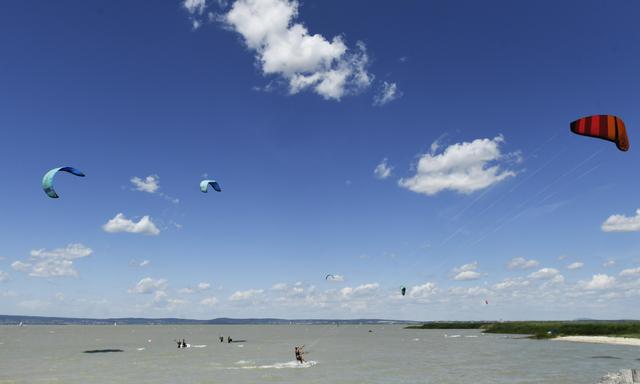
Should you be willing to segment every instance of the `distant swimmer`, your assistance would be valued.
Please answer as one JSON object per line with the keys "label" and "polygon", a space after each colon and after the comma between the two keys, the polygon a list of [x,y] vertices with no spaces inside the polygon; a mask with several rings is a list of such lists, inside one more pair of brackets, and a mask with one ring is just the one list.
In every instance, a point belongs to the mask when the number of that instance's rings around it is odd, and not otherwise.
{"label": "distant swimmer", "polygon": [[184,338],[183,337],[182,344],[182,348],[187,348],[187,344]]}
{"label": "distant swimmer", "polygon": [[223,343],[224,342],[224,338],[225,337],[221,336],[219,338],[220,343]]}
{"label": "distant swimmer", "polygon": [[227,342],[230,343],[233,341],[231,337],[229,336],[228,335]]}
{"label": "distant swimmer", "polygon": [[307,352],[304,352],[303,347],[304,349],[304,345],[300,346],[295,346],[294,349],[295,357],[298,362],[302,364],[306,362],[305,361],[303,355]]}

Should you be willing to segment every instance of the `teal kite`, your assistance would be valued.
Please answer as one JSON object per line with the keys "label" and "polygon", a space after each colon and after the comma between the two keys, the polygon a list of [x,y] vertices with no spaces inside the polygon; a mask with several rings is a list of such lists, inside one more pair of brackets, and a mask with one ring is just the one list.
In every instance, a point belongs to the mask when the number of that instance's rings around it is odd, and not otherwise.
{"label": "teal kite", "polygon": [[203,193],[207,193],[208,191],[208,186],[211,185],[211,186],[215,191],[219,192],[223,191],[222,190],[218,182],[214,180],[202,180],[200,183],[200,189]]}
{"label": "teal kite", "polygon": [[44,176],[42,180],[42,187],[45,193],[51,198],[59,198],[53,186],[53,180],[55,176],[58,172],[66,172],[81,177],[85,177],[84,173],[77,169],[72,167],[59,167],[49,170]]}

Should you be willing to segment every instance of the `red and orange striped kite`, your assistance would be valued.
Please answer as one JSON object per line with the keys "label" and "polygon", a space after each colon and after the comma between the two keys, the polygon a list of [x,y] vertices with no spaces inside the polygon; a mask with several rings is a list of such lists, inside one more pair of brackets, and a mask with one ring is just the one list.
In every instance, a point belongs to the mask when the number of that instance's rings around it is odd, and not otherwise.
{"label": "red and orange striped kite", "polygon": [[629,142],[624,123],[621,118],[611,115],[595,115],[591,116],[585,117],[570,123],[571,132],[581,135],[599,138],[609,141],[614,142],[619,150],[626,151],[629,149]]}

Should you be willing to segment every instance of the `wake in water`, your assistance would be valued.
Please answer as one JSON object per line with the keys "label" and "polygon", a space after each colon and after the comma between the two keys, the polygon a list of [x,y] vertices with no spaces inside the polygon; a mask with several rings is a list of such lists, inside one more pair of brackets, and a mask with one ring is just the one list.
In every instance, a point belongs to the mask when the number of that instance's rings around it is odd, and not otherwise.
{"label": "wake in water", "polygon": [[315,361],[309,361],[302,363],[296,361],[292,361],[281,363],[275,363],[267,365],[255,365],[254,362],[241,360],[235,363],[240,366],[234,367],[228,367],[228,369],[290,369],[309,368],[316,365],[318,363]]}

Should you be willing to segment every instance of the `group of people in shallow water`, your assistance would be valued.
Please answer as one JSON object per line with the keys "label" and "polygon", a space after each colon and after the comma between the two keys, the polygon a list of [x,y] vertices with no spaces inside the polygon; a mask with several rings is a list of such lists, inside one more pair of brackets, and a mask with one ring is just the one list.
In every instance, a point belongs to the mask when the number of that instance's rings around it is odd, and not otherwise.
{"label": "group of people in shallow water", "polygon": [[[296,346],[294,347],[294,351],[295,357],[297,361],[298,362],[302,364],[306,362],[304,358],[304,356],[307,352],[304,351],[304,345],[300,346]],[[188,346],[184,337],[181,341],[180,339],[175,340],[177,343],[178,348],[187,348]],[[224,336],[220,335],[219,338],[220,343],[224,343]],[[230,343],[234,341],[232,339],[229,335],[227,338],[227,343]]]}

